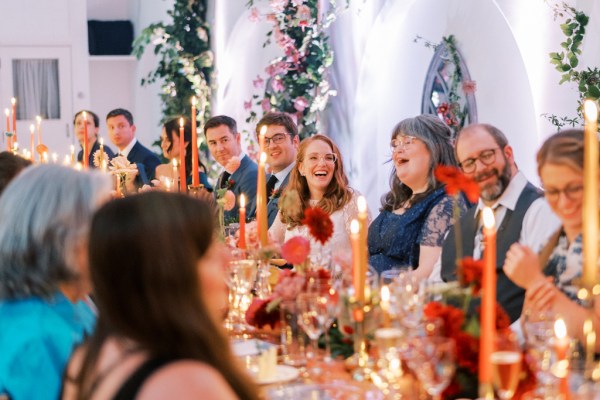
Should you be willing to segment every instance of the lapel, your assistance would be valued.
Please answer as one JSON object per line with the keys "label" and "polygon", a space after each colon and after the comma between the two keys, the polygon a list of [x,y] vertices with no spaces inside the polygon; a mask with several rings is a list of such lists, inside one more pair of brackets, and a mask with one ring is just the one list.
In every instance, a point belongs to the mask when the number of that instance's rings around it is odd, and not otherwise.
{"label": "lapel", "polygon": [[240,166],[238,168],[230,177],[234,182],[232,186],[232,188],[236,186],[237,182],[239,182],[243,174],[243,172],[247,166],[249,162],[249,159],[247,155],[244,155],[240,162]]}
{"label": "lapel", "polygon": [[130,162],[134,162],[136,158],[135,157],[138,150],[139,141],[137,142],[136,142],[127,156],[127,158]]}

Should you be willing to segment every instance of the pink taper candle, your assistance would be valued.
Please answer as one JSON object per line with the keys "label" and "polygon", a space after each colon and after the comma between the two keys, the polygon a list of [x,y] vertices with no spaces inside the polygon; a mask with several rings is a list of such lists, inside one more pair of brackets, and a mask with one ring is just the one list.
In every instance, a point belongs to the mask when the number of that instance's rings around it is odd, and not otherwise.
{"label": "pink taper candle", "polygon": [[238,248],[246,250],[245,232],[246,216],[246,203],[244,194],[240,194],[239,201],[239,231]]}
{"label": "pink taper candle", "polygon": [[198,156],[197,133],[197,124],[196,120],[197,116],[196,104],[197,100],[196,97],[192,97],[191,104],[192,102],[191,113],[192,136],[191,140],[192,160],[192,186],[199,186],[199,167]]}

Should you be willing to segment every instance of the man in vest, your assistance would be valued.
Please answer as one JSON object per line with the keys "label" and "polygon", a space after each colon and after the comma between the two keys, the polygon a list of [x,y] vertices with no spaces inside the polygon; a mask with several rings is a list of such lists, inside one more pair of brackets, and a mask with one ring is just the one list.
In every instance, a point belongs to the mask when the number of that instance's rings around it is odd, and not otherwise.
{"label": "man in vest", "polygon": [[[512,323],[520,317],[524,299],[524,290],[514,284],[504,273],[503,266],[506,253],[514,242],[518,242],[538,251],[560,225],[560,221],[553,213],[538,188],[531,184],[518,169],[514,159],[513,151],[504,134],[496,127],[486,124],[475,124],[465,128],[458,133],[455,144],[457,159],[464,174],[474,179],[480,187],[480,198],[477,206],[471,208],[461,219],[459,224],[462,234],[462,252],[464,256],[472,256],[476,259],[482,258],[483,242],[481,212],[484,206],[490,206],[494,211],[497,230],[497,259],[496,263],[497,281],[497,301],[508,314]],[[454,228],[452,228],[443,244],[441,259],[441,278],[445,281],[456,280],[456,257]]]}

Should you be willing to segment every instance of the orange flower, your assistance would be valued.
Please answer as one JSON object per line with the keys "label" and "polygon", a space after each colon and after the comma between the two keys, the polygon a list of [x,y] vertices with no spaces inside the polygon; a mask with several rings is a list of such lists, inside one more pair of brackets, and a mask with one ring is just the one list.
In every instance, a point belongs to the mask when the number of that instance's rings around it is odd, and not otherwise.
{"label": "orange flower", "polygon": [[304,215],[304,219],[301,221],[303,225],[307,226],[311,235],[316,240],[324,244],[330,239],[333,234],[334,227],[329,215],[319,207],[313,207],[305,210]]}
{"label": "orange flower", "polygon": [[483,274],[483,260],[476,260],[471,257],[466,257],[458,262],[458,275],[461,285],[466,286],[473,285],[473,294],[477,295],[481,289],[481,286]]}
{"label": "orange flower", "polygon": [[295,236],[284,243],[281,249],[281,253],[283,258],[288,262],[295,265],[304,263],[310,252],[310,242],[306,238],[299,236]]}
{"label": "orange flower", "polygon": [[446,185],[446,193],[451,196],[455,196],[462,191],[470,202],[475,203],[479,197],[479,187],[475,181],[465,175],[456,167],[444,165],[439,165],[435,168],[434,172],[436,179]]}

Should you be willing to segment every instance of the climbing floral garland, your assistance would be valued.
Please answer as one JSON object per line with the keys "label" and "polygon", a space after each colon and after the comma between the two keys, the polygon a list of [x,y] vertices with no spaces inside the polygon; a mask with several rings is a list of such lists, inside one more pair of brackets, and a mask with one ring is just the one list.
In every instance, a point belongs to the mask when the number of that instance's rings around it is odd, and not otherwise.
{"label": "climbing floral garland", "polygon": [[553,8],[555,20],[564,19],[560,27],[566,38],[560,45],[562,49],[558,52],[549,53],[550,61],[561,74],[560,84],[571,82],[576,84],[579,94],[577,105],[577,117],[561,116],[553,114],[542,114],[559,130],[566,126],[582,126],[584,118],[582,114],[583,102],[586,98],[598,101],[600,97],[600,71],[597,67],[577,70],[579,63],[579,56],[582,52],[581,48],[589,18],[586,14],[563,2],[554,4]]}
{"label": "climbing floral garland", "polygon": [[296,117],[301,138],[309,136],[318,131],[319,114],[326,108],[329,98],[336,95],[336,91],[331,89],[326,74],[334,59],[326,31],[336,18],[338,10],[335,0],[329,0],[328,11],[324,12],[319,8],[319,0],[269,0],[269,8],[267,14],[262,14],[254,4],[255,0],[249,0],[247,4],[251,11],[250,16],[251,21],[258,22],[264,20],[273,25],[262,47],[268,46],[273,40],[283,51],[284,55],[273,59],[265,69],[266,76],[258,75],[253,82],[254,88],[261,91],[243,103],[245,110],[249,112],[248,123],[256,121],[260,112],[261,116],[270,111],[286,112]]}

